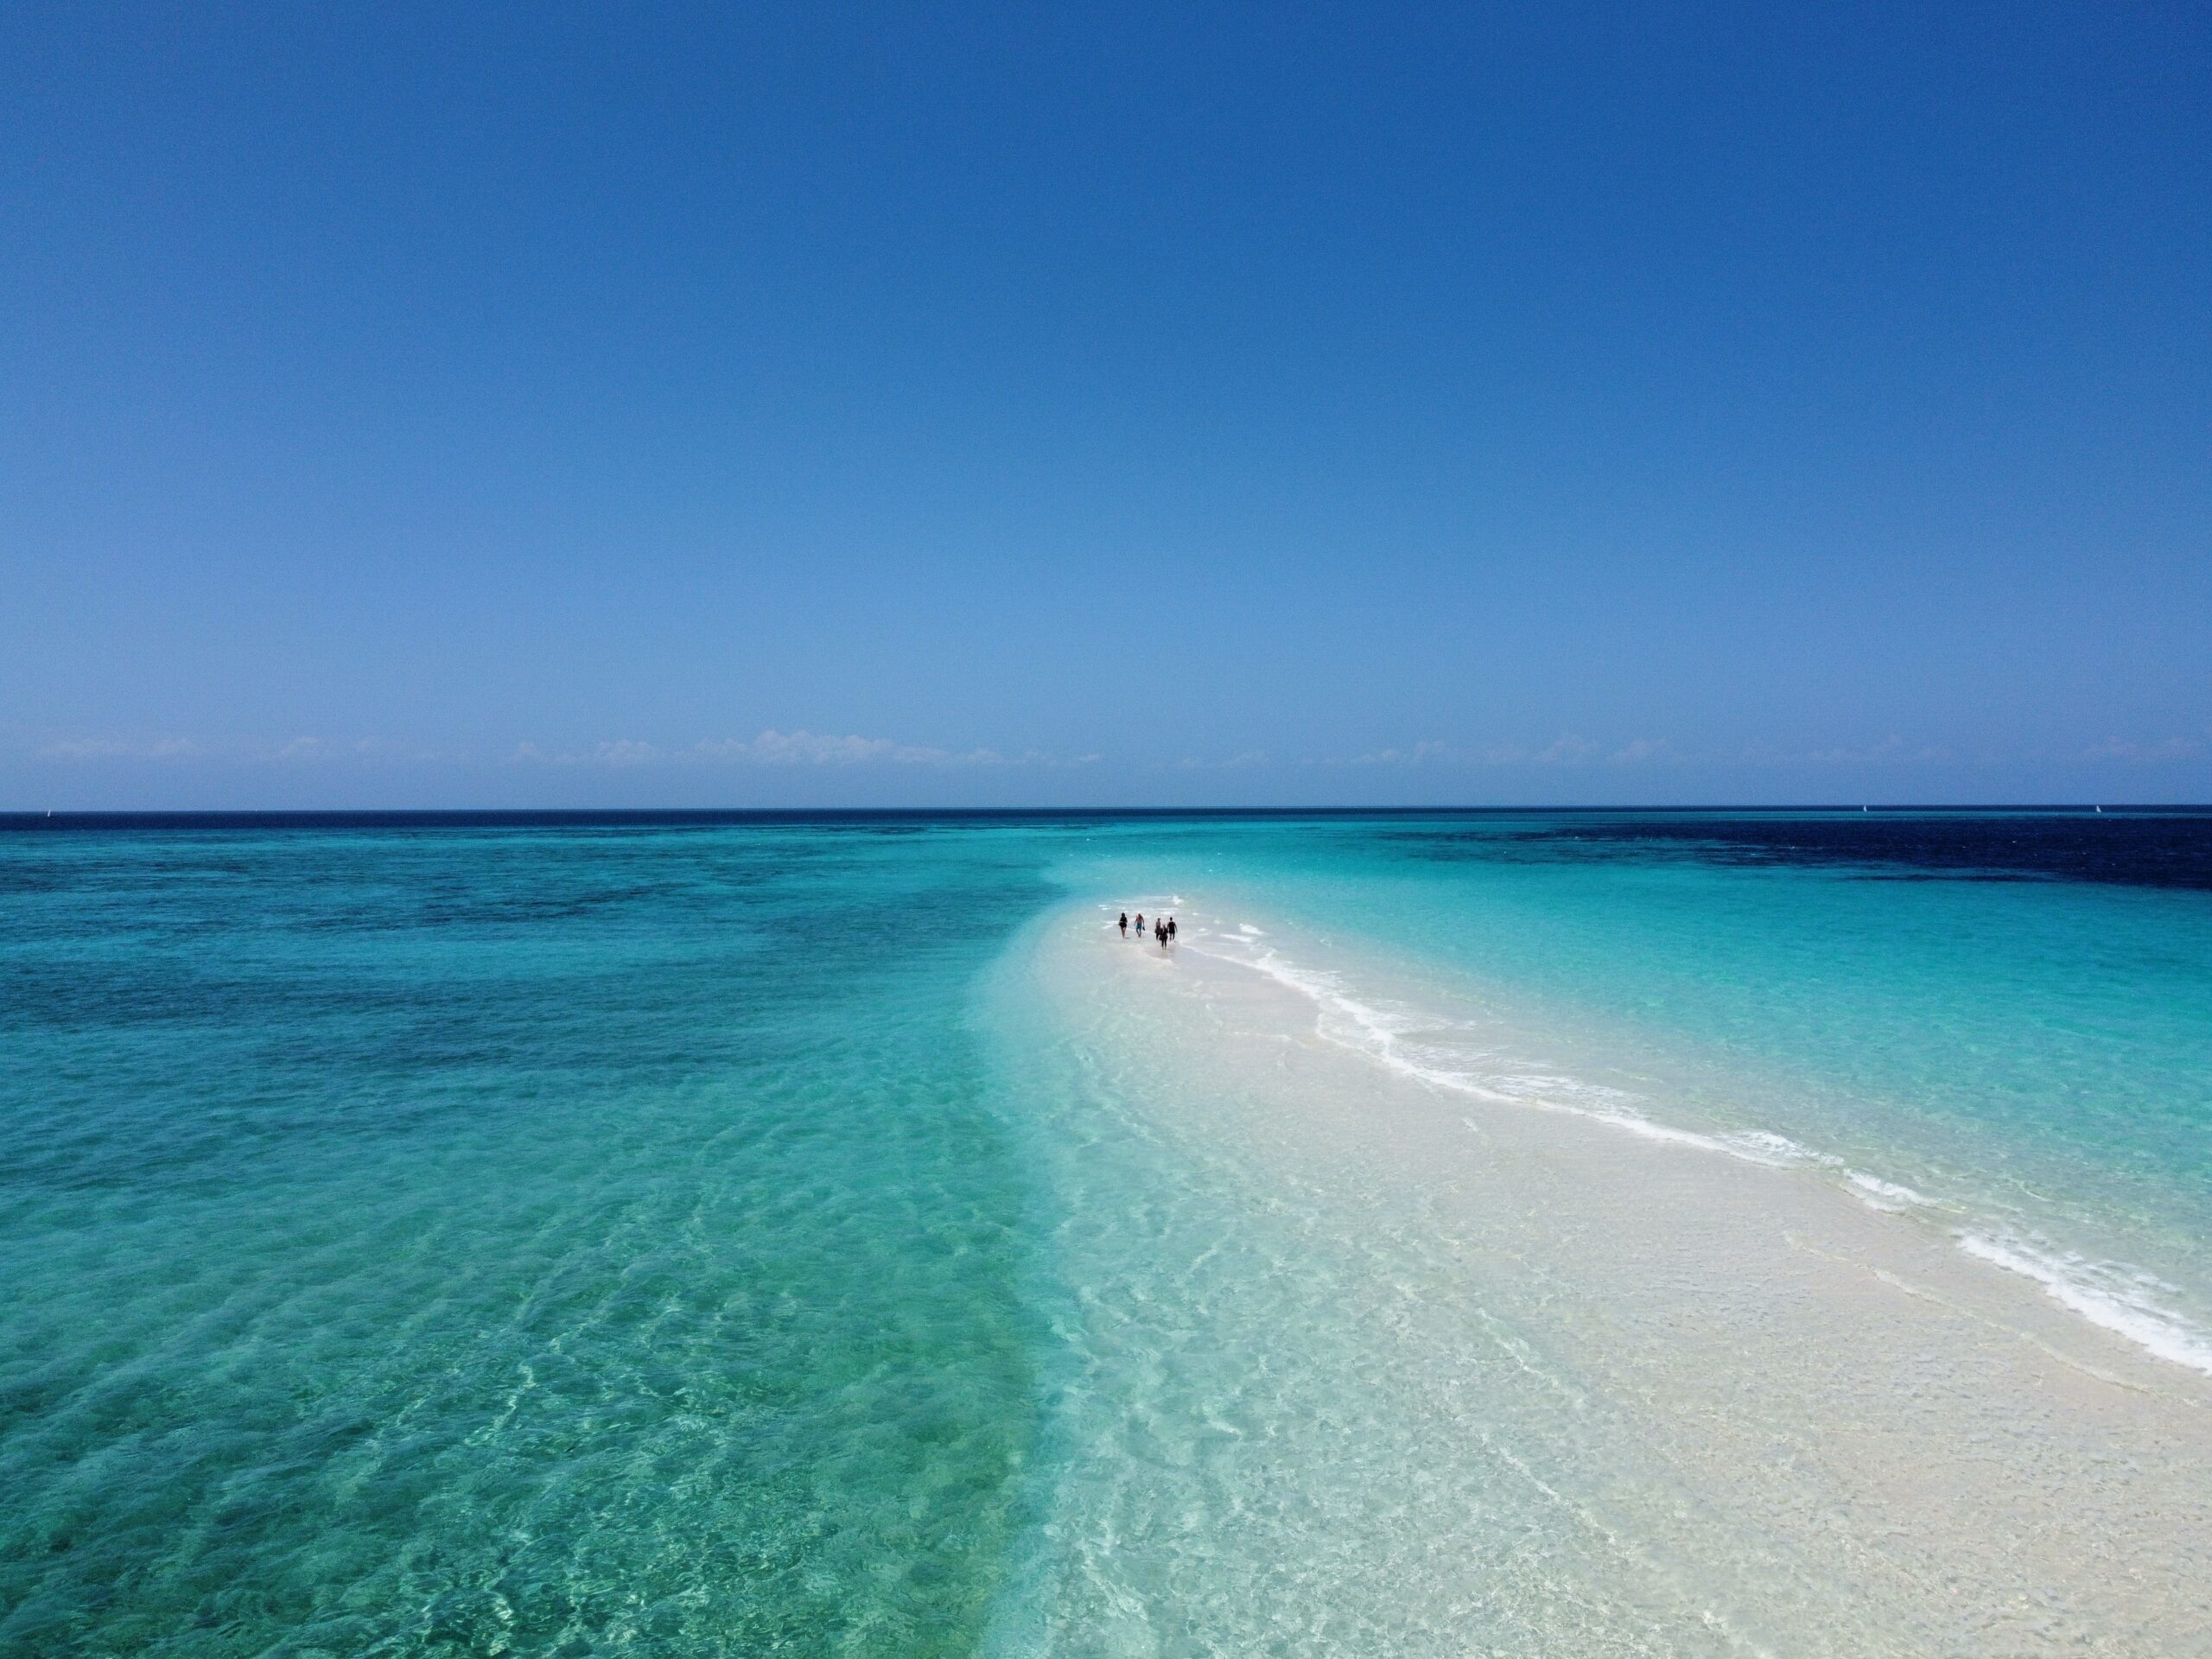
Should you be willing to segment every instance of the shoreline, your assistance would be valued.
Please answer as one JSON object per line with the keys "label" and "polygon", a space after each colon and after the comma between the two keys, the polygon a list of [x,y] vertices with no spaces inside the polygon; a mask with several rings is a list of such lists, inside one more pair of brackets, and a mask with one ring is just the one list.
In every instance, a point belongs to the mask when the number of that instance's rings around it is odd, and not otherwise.
{"label": "shoreline", "polygon": [[[1975,1259],[1950,1232],[1872,1184],[1769,1148],[1715,1146],[1712,1136],[1448,1087],[1390,1058],[1389,1045],[1330,1040],[1316,995],[1222,946],[1265,938],[1179,905],[1185,939],[1171,954],[1096,932],[1090,907],[1077,903],[1039,939],[1035,968],[1057,1017],[1109,1075],[1143,1077],[1128,1108],[1142,1135],[1242,1194],[1254,1217],[1291,1213],[1306,1239],[1235,1294],[1268,1299],[1306,1249],[1328,1253],[1339,1281],[1366,1283],[1395,1322],[1390,1382],[1447,1434],[1571,1465],[1546,1481],[1604,1535],[1633,1541],[1655,1573],[1735,1632],[1719,1650],[1802,1649],[1809,1630],[1827,1652],[2179,1651],[2212,1638],[2212,1596],[2197,1566],[2212,1550],[2212,1378],[2153,1355],[2065,1306],[2020,1268]],[[1287,1330],[1251,1342],[1308,1342],[1316,1391],[1368,1371],[1358,1332]],[[1516,1352],[1533,1393],[1497,1364]],[[1562,1421],[1544,1393],[1584,1402]]]}
{"label": "shoreline", "polygon": [[1300,969],[1261,943],[1269,935],[1249,924],[1235,931],[1208,927],[1194,933],[1191,953],[1268,976],[1316,1005],[1325,1038],[1332,1012],[1344,1017],[1356,1031],[1335,1038],[1342,1046],[1429,1088],[1493,1105],[1573,1116],[1646,1141],[1726,1158],[1762,1168],[1800,1170],[1821,1178],[1872,1211],[1910,1216],[1946,1230],[1962,1255],[2032,1281],[2061,1306],[2156,1357],[2212,1377],[2212,1333],[2160,1299],[2177,1288],[2126,1261],[2094,1260],[2044,1239],[2024,1237],[2009,1222],[1853,1166],[1847,1159],[1770,1130],[1686,1127],[1646,1116],[1627,1093],[1549,1073],[1484,1078],[1405,1057],[1391,1018],[1339,990],[1333,973]]}

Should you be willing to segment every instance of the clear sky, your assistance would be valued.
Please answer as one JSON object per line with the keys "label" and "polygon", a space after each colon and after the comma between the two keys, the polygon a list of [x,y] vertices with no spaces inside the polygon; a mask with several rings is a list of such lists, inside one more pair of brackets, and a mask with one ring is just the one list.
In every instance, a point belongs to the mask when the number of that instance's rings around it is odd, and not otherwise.
{"label": "clear sky", "polygon": [[14,4],[0,9],[0,807],[2212,799],[2212,10],[2193,4],[1307,6]]}

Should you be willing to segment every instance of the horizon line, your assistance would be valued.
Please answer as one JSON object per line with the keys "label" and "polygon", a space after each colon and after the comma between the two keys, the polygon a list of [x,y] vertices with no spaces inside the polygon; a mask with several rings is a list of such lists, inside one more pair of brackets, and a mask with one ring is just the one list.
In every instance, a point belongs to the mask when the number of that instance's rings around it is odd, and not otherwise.
{"label": "horizon line", "polygon": [[1075,806],[639,806],[0,809],[0,830],[20,831],[41,828],[155,828],[170,824],[253,827],[310,826],[316,822],[419,823],[741,822],[749,820],[1142,818],[1207,817],[1371,817],[1433,814],[1471,816],[1635,813],[1682,815],[1719,813],[1913,815],[1935,813],[2118,815],[2212,813],[2212,802],[1993,801],[1969,802],[1638,803],[1479,804],[1345,804]]}

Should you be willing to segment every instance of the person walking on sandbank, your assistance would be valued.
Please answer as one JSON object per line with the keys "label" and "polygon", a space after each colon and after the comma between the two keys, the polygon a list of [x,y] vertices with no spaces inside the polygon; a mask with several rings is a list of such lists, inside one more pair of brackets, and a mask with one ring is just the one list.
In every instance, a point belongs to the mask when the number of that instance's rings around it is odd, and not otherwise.
{"label": "person walking on sandbank", "polygon": [[1127,912],[1120,912],[1119,922],[1120,931],[1124,938],[1128,936],[1129,925],[1129,918]]}

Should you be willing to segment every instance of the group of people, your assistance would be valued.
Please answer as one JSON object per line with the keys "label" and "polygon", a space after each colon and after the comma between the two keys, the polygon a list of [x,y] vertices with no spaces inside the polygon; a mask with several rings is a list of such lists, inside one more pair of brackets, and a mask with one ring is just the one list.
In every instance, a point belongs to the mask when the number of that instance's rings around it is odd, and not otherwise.
{"label": "group of people", "polygon": [[[1176,935],[1176,924],[1173,917],[1154,918],[1152,928],[1154,937],[1164,950],[1172,942]],[[1119,925],[1122,936],[1127,937],[1130,930],[1131,921],[1128,912],[1121,912]],[[1141,938],[1145,935],[1147,924],[1141,912],[1136,917],[1135,924],[1137,935]]]}

